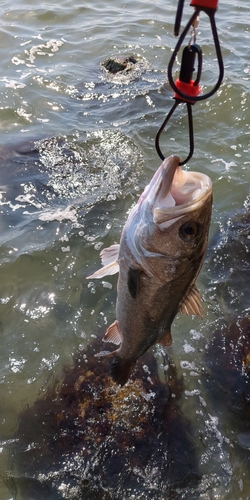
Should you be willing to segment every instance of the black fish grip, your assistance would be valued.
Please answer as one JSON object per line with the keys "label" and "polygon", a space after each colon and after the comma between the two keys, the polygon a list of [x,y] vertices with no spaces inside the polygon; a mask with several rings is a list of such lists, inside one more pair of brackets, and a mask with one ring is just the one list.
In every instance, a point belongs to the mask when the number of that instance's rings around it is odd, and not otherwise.
{"label": "black fish grip", "polygon": [[[168,114],[156,135],[155,143],[156,151],[163,161],[165,157],[162,152],[159,143],[161,134],[177,106],[182,103],[186,103],[188,115],[189,133],[189,153],[186,159],[179,164],[182,165],[188,162],[193,155],[194,147],[193,121],[192,116],[192,105],[196,102],[209,98],[217,91],[222,81],[224,73],[224,69],[223,62],[215,20],[215,16],[218,0],[191,0],[190,5],[195,7],[195,10],[183,31],[176,45],[168,65],[168,78],[170,85],[174,91],[174,95],[175,103]],[[196,24],[200,11],[204,11],[209,17],[216,53],[219,71],[217,82],[211,90],[204,94],[200,95],[201,89],[199,84],[202,71],[202,51],[199,45],[195,43],[189,44],[183,49],[181,65],[179,77],[175,82],[172,73],[175,60],[181,46],[190,28]],[[184,0],[179,0],[175,23],[174,33],[178,37],[181,22]],[[192,75],[195,69],[194,67],[196,56],[198,61],[197,74],[196,79],[192,81]],[[197,36],[194,36],[194,42]]]}

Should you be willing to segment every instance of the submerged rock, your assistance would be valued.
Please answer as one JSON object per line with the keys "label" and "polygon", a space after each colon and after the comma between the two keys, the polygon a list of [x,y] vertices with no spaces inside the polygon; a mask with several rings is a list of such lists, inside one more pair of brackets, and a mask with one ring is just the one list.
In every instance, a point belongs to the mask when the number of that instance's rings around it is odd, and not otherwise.
{"label": "submerged rock", "polygon": [[[250,317],[246,317],[233,322],[227,326],[223,326],[215,331],[213,335],[213,339],[208,348],[204,360],[206,370],[206,374],[204,380],[208,393],[218,408],[226,406],[227,424],[231,421],[232,426],[245,432],[245,425],[250,432]],[[225,408],[222,412],[225,413]]]}
{"label": "submerged rock", "polygon": [[[208,259],[205,265],[211,280],[211,290],[218,298],[218,326],[213,333],[212,339],[207,346],[204,358],[204,373],[203,380],[205,391],[215,413],[219,415],[226,434],[231,438],[233,448],[241,444],[243,448],[248,449],[248,438],[250,430],[250,330],[249,297],[248,291],[250,276],[250,197],[248,196],[244,203],[242,210],[232,216],[228,215],[225,223],[220,225],[220,230],[213,239],[208,255]],[[243,457],[241,449],[239,456]],[[243,445],[244,438],[247,444]],[[239,433],[240,438],[236,438]]]}
{"label": "submerged rock", "polygon": [[113,58],[109,58],[102,63],[102,66],[110,73],[115,74],[122,71],[126,71],[127,72],[132,70],[137,62],[137,60],[132,56],[118,56]]}
{"label": "submerged rock", "polygon": [[[108,374],[108,361],[104,359],[100,361],[93,356],[96,345],[91,345],[84,354],[79,354],[75,360],[72,368],[65,369],[62,384],[57,380],[37,402],[20,415],[20,422],[14,443],[10,446],[12,455],[16,457],[15,471],[9,472],[7,483],[12,492],[13,486],[21,499],[27,498],[29,483],[32,492],[36,489],[42,493],[35,498],[39,500],[45,491],[48,499],[53,493],[53,498],[109,500],[118,500],[130,498],[143,499],[176,499],[175,489],[196,484],[198,479],[197,466],[193,445],[189,437],[189,421],[183,418],[177,402],[182,390],[182,384],[177,377],[174,365],[170,364],[167,383],[161,383],[158,377],[155,358],[150,351],[138,363],[131,381],[121,389],[114,385]],[[22,478],[22,492],[19,485]],[[21,496],[24,490],[26,496]]]}
{"label": "submerged rock", "polygon": [[[100,66],[103,72],[103,77],[100,79],[111,84],[125,85],[132,84],[133,81],[140,81],[140,87],[133,88],[138,96],[141,92],[145,95],[145,90],[146,80],[141,78],[143,74],[150,71],[150,66],[148,62],[144,57],[125,56],[117,56],[111,57],[102,62],[101,62]],[[102,95],[105,95],[105,98],[107,102],[112,98],[112,91],[110,95],[110,86],[107,87],[108,91],[108,95],[106,95],[105,87],[104,89],[102,85],[102,93],[100,94],[98,99],[102,99]],[[96,91],[97,91],[98,87],[98,83],[95,87]],[[123,97],[123,91],[119,94]],[[81,98],[85,99],[84,94]],[[103,84],[99,81],[99,85]],[[116,101],[117,99],[117,93],[116,95]],[[99,88],[98,92],[100,92]]]}
{"label": "submerged rock", "polygon": [[244,317],[244,311],[249,311],[249,302],[248,285],[250,277],[250,196],[247,197],[243,209],[232,215],[227,214],[225,221],[220,223],[219,230],[215,235],[210,243],[208,254],[203,270],[207,270],[207,275],[210,280],[211,286],[215,292],[219,302],[224,310],[234,318],[239,317]]}

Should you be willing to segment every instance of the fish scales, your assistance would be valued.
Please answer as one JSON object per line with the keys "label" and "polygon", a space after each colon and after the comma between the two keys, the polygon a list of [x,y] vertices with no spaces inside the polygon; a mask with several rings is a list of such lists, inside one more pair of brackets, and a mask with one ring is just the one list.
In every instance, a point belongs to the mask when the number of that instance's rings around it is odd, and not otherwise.
{"label": "fish scales", "polygon": [[103,340],[120,346],[112,352],[103,351],[99,355],[113,356],[110,373],[115,382],[121,385],[126,383],[138,358],[143,355],[153,344],[172,345],[171,326],[177,313],[202,316],[204,312],[195,282],[200,270],[206,253],[212,206],[212,185],[209,177],[198,172],[185,172],[179,167],[180,158],[174,155],[165,159],[142,194],[135,207],[131,210],[121,236],[120,245],[113,245],[101,252],[103,267],[88,278],[98,278],[119,271],[117,288],[116,321],[107,329]]}

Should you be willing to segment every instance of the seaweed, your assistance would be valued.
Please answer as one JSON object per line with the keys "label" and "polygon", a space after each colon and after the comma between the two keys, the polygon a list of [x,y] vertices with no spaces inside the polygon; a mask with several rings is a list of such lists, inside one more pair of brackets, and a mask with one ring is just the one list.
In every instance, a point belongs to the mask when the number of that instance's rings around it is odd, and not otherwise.
{"label": "seaweed", "polygon": [[[176,498],[175,489],[198,483],[198,466],[192,441],[189,432],[189,422],[182,414],[178,405],[178,400],[182,392],[182,380],[178,379],[175,365],[170,361],[165,383],[159,380],[156,359],[152,351],[147,352],[138,363],[131,379],[123,388],[117,388],[108,375],[108,360],[104,358],[100,361],[94,357],[98,342],[97,340],[84,351],[76,355],[73,366],[65,368],[60,381],[55,381],[33,405],[22,412],[12,451],[15,455],[17,473],[9,476],[7,483],[11,490],[18,491],[18,498],[27,498],[28,483],[33,492],[36,484],[36,500],[43,499],[44,490],[47,498],[68,498],[104,500],[114,500],[130,498],[166,499]],[[26,482],[26,487],[19,488],[21,479]],[[25,496],[21,496],[25,488]]]}

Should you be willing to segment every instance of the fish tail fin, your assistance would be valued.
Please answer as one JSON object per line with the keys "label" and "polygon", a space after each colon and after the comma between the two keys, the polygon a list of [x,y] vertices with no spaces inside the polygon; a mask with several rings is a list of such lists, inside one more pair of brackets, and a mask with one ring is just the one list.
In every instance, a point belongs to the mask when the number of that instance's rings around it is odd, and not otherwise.
{"label": "fish tail fin", "polygon": [[127,382],[130,376],[135,365],[135,361],[122,359],[119,357],[115,357],[112,361],[110,369],[110,375],[114,381],[118,384],[122,386]]}

